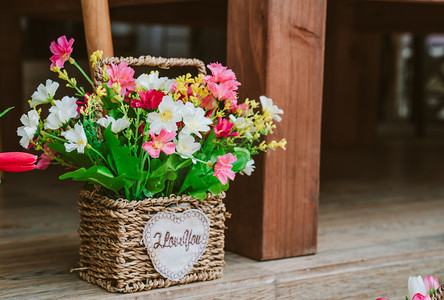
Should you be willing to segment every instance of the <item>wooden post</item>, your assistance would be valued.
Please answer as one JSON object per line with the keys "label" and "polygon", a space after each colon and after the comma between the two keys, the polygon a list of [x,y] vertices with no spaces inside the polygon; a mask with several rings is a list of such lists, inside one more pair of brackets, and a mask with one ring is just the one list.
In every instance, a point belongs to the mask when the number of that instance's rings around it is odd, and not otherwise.
{"label": "wooden post", "polygon": [[82,12],[83,17],[88,56],[90,56],[95,50],[103,50],[103,57],[113,57],[113,50],[111,30],[108,1],[106,0],[81,0]]}
{"label": "wooden post", "polygon": [[317,223],[319,188],[320,138],[326,5],[326,0],[229,0],[228,5],[227,52],[227,65],[234,70],[242,84],[240,91],[240,98],[248,97],[257,99],[261,94],[271,97],[277,105],[285,111],[282,122],[278,123],[275,133],[269,140],[285,137],[288,142],[286,151],[280,150],[268,152],[256,161],[257,167],[253,177],[238,176],[227,196],[227,206],[233,217],[228,221],[227,244],[228,249],[259,260],[265,260],[316,253],[317,240]]}
{"label": "wooden post", "polygon": [[0,13],[0,35],[3,42],[2,47],[0,47],[0,64],[3,75],[0,81],[0,89],[2,92],[2,98],[0,108],[0,112],[9,107],[13,106],[16,107],[0,119],[0,132],[1,140],[0,145],[1,151],[22,151],[23,149],[19,144],[19,138],[16,132],[18,127],[21,124],[19,120],[24,110],[25,103],[22,92],[22,62],[21,39],[22,35],[20,25],[20,16],[12,13]]}

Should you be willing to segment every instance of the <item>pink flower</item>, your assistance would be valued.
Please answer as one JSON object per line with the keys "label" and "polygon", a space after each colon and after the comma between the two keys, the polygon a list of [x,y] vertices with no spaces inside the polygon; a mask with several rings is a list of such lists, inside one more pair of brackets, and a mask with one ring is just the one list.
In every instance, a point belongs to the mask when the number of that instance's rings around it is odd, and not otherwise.
{"label": "pink flower", "polygon": [[229,153],[222,156],[217,156],[217,161],[214,167],[214,176],[215,176],[220,180],[223,185],[227,184],[227,178],[231,179],[229,180],[234,180],[235,176],[235,174],[232,170],[232,164],[237,160],[236,156],[234,156],[230,153]]}
{"label": "pink flower", "polygon": [[141,123],[138,128],[138,135],[141,136],[144,134],[144,130],[145,130],[146,123]]}
{"label": "pink flower", "polygon": [[62,36],[57,39],[57,43],[53,40],[50,45],[50,50],[54,55],[49,59],[52,63],[50,67],[51,70],[54,66],[61,68],[65,67],[64,66],[64,63],[69,59],[71,52],[72,54],[73,48],[72,48],[74,41],[73,37],[68,41],[65,35],[63,36]]}
{"label": "pink flower", "polygon": [[86,97],[92,95],[89,93],[85,93],[84,102],[82,101],[76,101],[77,106],[78,104],[77,110],[76,110],[78,114],[82,114],[84,112],[85,108],[86,107],[88,103],[88,98]]}
{"label": "pink flower", "polygon": [[426,291],[429,295],[433,293],[440,287],[439,283],[437,279],[431,276],[428,276],[424,278],[424,283]]}
{"label": "pink flower", "polygon": [[238,134],[239,133],[235,132],[230,133],[234,125],[234,124],[230,122],[226,119],[219,117],[218,120],[218,124],[214,127],[214,131],[217,137],[221,137],[238,136]]}
{"label": "pink flower", "polygon": [[140,99],[132,99],[131,102],[131,107],[136,108],[143,108],[148,110],[151,109],[157,109],[162,100],[165,95],[165,93],[161,91],[158,91],[153,89],[145,92],[141,91],[138,92]]}
{"label": "pink flower", "polygon": [[175,152],[175,146],[176,146],[173,142],[169,142],[177,135],[175,131],[169,132],[162,128],[158,136],[156,137],[153,131],[149,129],[149,133],[152,139],[152,141],[147,142],[143,144],[142,148],[148,152],[150,156],[154,158],[158,158],[160,154],[160,150],[166,154],[169,155]]}
{"label": "pink flower", "polygon": [[223,66],[219,63],[213,63],[206,66],[211,70],[212,74],[213,75],[208,75],[204,77],[204,82],[216,82],[223,83],[228,81],[232,81],[236,86],[236,90],[240,83],[236,81],[236,77],[234,73],[231,69],[227,69],[227,67]]}
{"label": "pink flower", "polygon": [[375,300],[389,300],[391,299],[383,298],[378,298]]}
{"label": "pink flower", "polygon": [[126,62],[122,62],[117,65],[113,64],[109,65],[106,69],[106,73],[108,74],[109,78],[107,85],[110,88],[112,88],[114,83],[120,83],[121,90],[121,94],[126,95],[128,91],[134,91],[136,85],[134,77],[135,72],[133,68],[129,67]]}
{"label": "pink flower", "polygon": [[216,107],[217,103],[215,99],[212,95],[211,96],[210,94],[205,97],[201,99],[201,102],[200,107],[208,111],[213,109]]}
{"label": "pink flower", "polygon": [[44,153],[41,154],[40,157],[39,161],[37,162],[36,169],[44,170],[45,169],[50,165],[52,160],[54,160],[55,152],[50,149],[45,143],[43,147],[44,149]]}
{"label": "pink flower", "polygon": [[416,293],[411,300],[431,300],[431,299],[429,295],[425,295],[425,296],[420,293]]}
{"label": "pink flower", "polygon": [[0,153],[0,170],[8,172],[23,172],[32,170],[36,168],[35,163],[37,159],[37,156],[28,153],[20,152],[7,152],[3,153]]}
{"label": "pink flower", "polygon": [[208,88],[214,97],[218,99],[219,100],[236,100],[236,93],[234,90],[230,89],[230,84],[228,83],[222,83],[218,84],[213,82],[209,82],[208,84]]}
{"label": "pink flower", "polygon": [[239,105],[236,104],[238,103],[233,103],[233,105],[232,112],[235,113],[242,115],[245,115],[247,113],[250,108],[246,103],[243,103]]}

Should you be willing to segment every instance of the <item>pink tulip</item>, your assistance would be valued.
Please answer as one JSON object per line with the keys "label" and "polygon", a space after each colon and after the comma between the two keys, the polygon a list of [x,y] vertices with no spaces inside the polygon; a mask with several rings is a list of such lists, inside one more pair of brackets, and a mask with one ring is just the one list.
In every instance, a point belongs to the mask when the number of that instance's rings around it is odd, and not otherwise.
{"label": "pink tulip", "polygon": [[429,295],[425,295],[425,296],[420,293],[416,293],[411,300],[431,300],[431,299]]}
{"label": "pink tulip", "polygon": [[234,180],[235,176],[235,174],[232,170],[232,165],[237,159],[237,157],[232,155],[233,154],[229,153],[222,156],[218,156],[217,161],[214,167],[214,176],[215,176],[220,180],[223,185],[227,184],[228,180],[226,179]]}
{"label": "pink tulip", "polygon": [[158,158],[160,154],[160,150],[166,154],[169,155],[175,152],[175,146],[176,146],[173,142],[169,142],[176,136],[176,132],[169,132],[162,128],[158,136],[156,137],[153,131],[149,129],[149,133],[152,139],[152,141],[147,142],[143,144],[142,148],[147,151],[152,158]]}
{"label": "pink tulip", "polygon": [[428,276],[424,278],[424,283],[426,291],[429,295],[435,292],[435,290],[439,288],[440,287],[439,283],[437,279],[431,276]]}
{"label": "pink tulip", "polygon": [[122,95],[126,95],[127,91],[134,91],[136,85],[134,77],[135,72],[133,68],[129,67],[127,63],[122,62],[117,65],[113,64],[109,65],[106,69],[106,73],[108,74],[109,78],[107,85],[110,88],[112,88],[114,83],[120,83],[121,91]]}
{"label": "pink tulip", "polygon": [[65,35],[63,36],[62,36],[57,39],[57,44],[54,40],[52,43],[51,41],[50,50],[54,55],[49,59],[52,63],[50,67],[51,70],[54,66],[56,66],[63,69],[64,65],[64,64],[70,57],[71,52],[72,54],[73,48],[74,39],[72,38],[68,41]]}
{"label": "pink tulip", "polygon": [[36,168],[35,163],[37,159],[37,156],[28,153],[20,152],[7,152],[3,153],[0,153],[0,170],[8,172],[23,172],[32,170]]}
{"label": "pink tulip", "polygon": [[218,120],[218,124],[214,127],[214,131],[217,137],[221,137],[238,136],[238,133],[236,132],[229,133],[231,132],[234,125],[234,124],[223,118],[219,117]]}

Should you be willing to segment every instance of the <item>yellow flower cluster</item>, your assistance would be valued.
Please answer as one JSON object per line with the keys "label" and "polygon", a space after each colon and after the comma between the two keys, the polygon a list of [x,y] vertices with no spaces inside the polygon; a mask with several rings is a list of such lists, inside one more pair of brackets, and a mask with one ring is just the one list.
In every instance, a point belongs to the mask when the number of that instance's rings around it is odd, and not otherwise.
{"label": "yellow flower cluster", "polygon": [[[177,87],[175,92],[173,95],[174,99],[176,100],[180,98],[184,102],[188,102],[188,101],[192,102],[195,106],[199,106],[203,98],[209,95],[210,93],[203,80],[205,75],[200,74],[196,77],[192,77],[192,75],[188,73],[188,74],[182,76],[176,77]],[[191,95],[187,95],[189,91],[191,91]]]}

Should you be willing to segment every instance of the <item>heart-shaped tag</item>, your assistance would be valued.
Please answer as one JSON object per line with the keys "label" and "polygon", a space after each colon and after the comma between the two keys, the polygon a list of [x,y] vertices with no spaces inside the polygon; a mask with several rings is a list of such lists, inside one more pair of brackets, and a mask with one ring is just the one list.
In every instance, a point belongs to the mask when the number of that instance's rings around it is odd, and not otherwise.
{"label": "heart-shaped tag", "polygon": [[202,211],[195,209],[191,209],[182,213],[160,212],[153,216],[147,223],[144,230],[143,239],[149,255],[153,263],[154,268],[164,277],[172,281],[179,281],[189,272],[205,251],[209,236],[210,223],[207,217]]}

